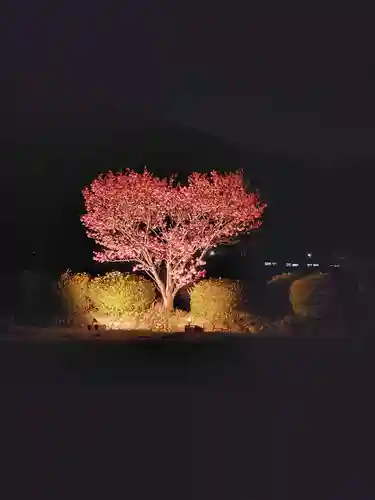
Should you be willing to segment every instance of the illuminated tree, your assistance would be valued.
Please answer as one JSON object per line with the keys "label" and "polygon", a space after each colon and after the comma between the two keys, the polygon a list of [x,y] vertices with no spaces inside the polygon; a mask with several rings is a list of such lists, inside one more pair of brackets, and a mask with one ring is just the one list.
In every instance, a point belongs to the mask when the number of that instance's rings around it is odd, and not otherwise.
{"label": "illuminated tree", "polygon": [[134,271],[139,270],[144,272],[154,281],[162,296],[165,308],[169,311],[173,306],[173,301],[178,290],[184,286],[195,282],[204,276],[205,255],[212,248],[220,244],[228,244],[238,233],[247,233],[260,226],[262,214],[266,205],[262,203],[256,193],[249,193],[244,189],[242,172],[223,174],[214,171],[209,174],[194,173],[189,176],[188,183],[184,186],[175,183],[175,178],[159,179],[146,170],[142,174],[129,170],[115,174],[111,172],[105,175],[101,175],[83,190],[86,212],[81,218],[87,234],[91,238],[101,247],[101,251],[94,253],[94,259],[100,262],[129,261],[134,262]]}

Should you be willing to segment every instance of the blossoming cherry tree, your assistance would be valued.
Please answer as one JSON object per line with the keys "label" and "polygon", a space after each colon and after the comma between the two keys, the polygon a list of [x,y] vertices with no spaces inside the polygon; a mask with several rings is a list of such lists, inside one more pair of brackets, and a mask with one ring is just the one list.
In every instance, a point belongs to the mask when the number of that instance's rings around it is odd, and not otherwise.
{"label": "blossoming cherry tree", "polygon": [[127,261],[134,262],[134,271],[138,270],[147,274],[155,283],[161,294],[165,308],[171,310],[176,293],[184,286],[195,282],[204,276],[205,256],[209,250],[218,245],[230,243],[235,236],[252,231],[260,226],[263,212],[266,206],[260,199],[257,193],[247,192],[244,186],[242,172],[221,174],[215,171],[208,174],[198,173],[191,174],[186,185],[176,184],[175,177],[160,179],[145,169],[142,174],[129,170],[115,174],[111,172],[101,175],[83,190],[86,212],[81,218],[88,237],[93,238],[101,250],[94,253],[94,259],[100,262]]}

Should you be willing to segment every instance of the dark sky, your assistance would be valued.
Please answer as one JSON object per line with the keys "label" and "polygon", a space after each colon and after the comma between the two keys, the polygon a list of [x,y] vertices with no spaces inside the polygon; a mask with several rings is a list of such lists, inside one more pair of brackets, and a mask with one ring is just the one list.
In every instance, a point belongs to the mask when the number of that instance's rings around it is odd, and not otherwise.
{"label": "dark sky", "polygon": [[301,158],[322,166],[352,159],[375,159],[375,64],[373,16],[356,8],[344,11],[340,4],[330,7],[328,3],[303,5],[303,10],[283,2],[265,2],[257,9],[249,7],[250,2],[187,2],[183,0],[131,0],[127,2],[9,0],[2,16],[2,45],[4,53],[0,72],[4,90],[2,100],[7,107],[16,106],[20,123],[42,123],[49,113],[69,107],[73,109],[86,104],[109,105],[125,110],[129,107],[153,110],[160,115],[262,150],[281,149],[291,157]]}

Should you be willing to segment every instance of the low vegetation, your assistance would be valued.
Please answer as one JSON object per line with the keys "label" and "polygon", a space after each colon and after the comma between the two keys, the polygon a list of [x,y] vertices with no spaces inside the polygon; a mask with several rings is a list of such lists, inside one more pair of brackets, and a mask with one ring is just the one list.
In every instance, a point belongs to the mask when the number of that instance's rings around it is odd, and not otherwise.
{"label": "low vegetation", "polygon": [[[220,331],[275,335],[321,335],[348,332],[346,317],[348,305],[342,304],[344,295],[345,281],[329,274],[315,273],[303,276],[286,273],[275,277],[264,285],[263,308],[252,307],[254,301],[247,293],[243,282],[226,279],[203,279],[186,290],[186,300],[180,302],[180,307],[168,312],[152,281],[144,277],[115,271],[98,276],[91,276],[85,273],[74,273],[68,269],[57,281],[57,296],[60,307],[51,310],[57,324],[87,329],[100,328],[144,332],[184,332],[186,325],[196,325],[206,331]],[[20,305],[28,314],[20,315],[14,324],[33,325],[43,324],[30,321],[30,311],[40,310],[36,303],[45,301],[47,292],[51,295],[52,286],[47,286],[47,279],[35,280],[35,286],[31,283],[33,276],[17,281],[17,297],[22,298]],[[350,296],[364,292],[350,286]],[[38,299],[38,289],[43,291],[43,299]],[[355,302],[352,297],[350,301],[354,308]]]}
{"label": "low vegetation", "polygon": [[63,316],[69,324],[79,324],[83,323],[87,320],[90,308],[88,293],[88,287],[90,279],[89,275],[85,273],[73,273],[68,269],[60,278],[57,285],[58,292],[62,300],[62,304]]}
{"label": "low vegetation", "polygon": [[281,319],[287,315],[292,313],[292,306],[289,299],[290,288],[296,277],[293,273],[283,273],[282,274],[276,275],[270,280],[267,282],[264,293],[264,301],[263,314],[271,320]]}
{"label": "low vegetation", "polygon": [[89,280],[88,289],[88,300],[92,312],[102,316],[112,317],[118,320],[122,317],[136,315],[145,312],[155,300],[156,295],[154,286],[152,282],[140,276],[126,274],[119,272],[111,272],[102,276],[98,276]]}
{"label": "low vegetation", "polygon": [[308,275],[294,281],[290,287],[290,301],[292,305],[294,313],[298,316],[314,319],[326,317],[334,312],[336,293],[331,279],[328,274],[319,273]]}
{"label": "low vegetation", "polygon": [[156,296],[154,284],[143,277],[119,272],[109,272],[102,276],[91,277],[90,275],[79,273],[75,274],[68,270],[61,277],[58,283],[58,290],[61,297],[66,322],[70,324],[78,324],[96,322],[103,324],[114,325],[122,322],[134,324],[139,315],[146,312],[154,302]]}

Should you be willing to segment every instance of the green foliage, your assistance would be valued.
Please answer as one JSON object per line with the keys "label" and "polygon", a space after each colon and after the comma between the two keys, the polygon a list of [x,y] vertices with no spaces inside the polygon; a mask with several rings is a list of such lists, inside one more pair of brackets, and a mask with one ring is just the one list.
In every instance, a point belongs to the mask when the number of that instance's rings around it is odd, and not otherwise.
{"label": "green foliage", "polygon": [[90,309],[90,303],[88,297],[88,287],[90,279],[89,275],[85,273],[79,273],[75,274],[69,269],[64,273],[62,274],[57,285],[59,294],[60,294],[67,317],[74,322],[80,322],[85,320]]}
{"label": "green foliage", "polygon": [[214,329],[234,329],[239,328],[238,324],[241,323],[240,314],[244,304],[243,288],[241,282],[224,279],[207,279],[199,282],[190,290],[190,308],[192,317],[202,321],[205,325]]}
{"label": "green foliage", "polygon": [[290,291],[290,301],[296,315],[308,318],[321,318],[328,315],[334,309],[336,294],[330,275],[318,273],[320,274],[312,274],[299,279],[293,282]]}
{"label": "green foliage", "polygon": [[125,315],[133,315],[138,314],[148,309],[155,299],[155,288],[152,282],[140,276],[125,274],[116,271],[108,273],[103,276],[98,276],[90,280],[88,287],[88,298],[94,311],[115,318],[119,318]]}
{"label": "green foliage", "polygon": [[266,285],[265,296],[265,314],[271,318],[281,318],[292,312],[289,297],[290,288],[296,277],[293,273],[283,273],[273,277]]}

